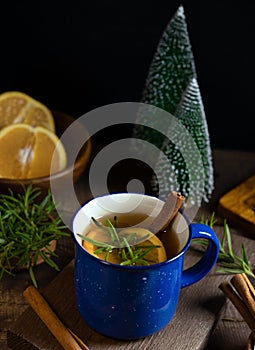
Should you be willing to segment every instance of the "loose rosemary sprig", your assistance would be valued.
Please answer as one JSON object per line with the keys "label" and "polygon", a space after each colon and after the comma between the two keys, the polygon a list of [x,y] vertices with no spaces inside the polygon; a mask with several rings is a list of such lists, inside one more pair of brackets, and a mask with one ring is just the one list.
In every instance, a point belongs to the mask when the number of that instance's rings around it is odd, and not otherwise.
{"label": "loose rosemary sprig", "polygon": [[50,190],[41,202],[38,198],[41,194],[41,190],[30,185],[26,187],[23,186],[24,193],[15,194],[10,189],[8,194],[0,194],[0,280],[6,274],[14,275],[17,270],[24,268],[28,270],[31,279],[35,287],[38,287],[34,272],[34,268],[38,261],[39,257],[46,263],[54,269],[59,270],[57,265],[51,258],[57,256],[55,252],[51,250],[50,245],[51,241],[58,240],[60,237],[69,235],[66,231],[66,226],[63,225],[60,218],[56,214],[56,208]]}
{"label": "loose rosemary sprig", "polygon": [[94,218],[91,218],[95,225],[104,230],[106,230],[109,236],[111,243],[97,241],[88,237],[88,236],[79,234],[80,237],[98,248],[93,253],[97,255],[100,254],[105,253],[105,261],[109,261],[109,254],[117,254],[121,261],[120,264],[122,266],[145,265],[150,265],[150,261],[146,257],[152,250],[156,248],[161,248],[157,245],[143,246],[142,245],[136,246],[140,243],[148,239],[149,235],[146,235],[142,237],[138,237],[135,232],[126,237],[119,235],[116,229],[117,222],[117,218],[115,215],[113,225],[109,219],[106,220],[106,226],[103,225]]}
{"label": "loose rosemary sprig", "polygon": [[[255,276],[251,268],[244,243],[242,243],[241,248],[241,258],[233,252],[232,246],[232,242],[230,230],[226,219],[224,219],[223,232],[222,239],[219,241],[220,247],[217,263],[221,266],[217,269],[217,273],[235,274],[244,273],[254,278]],[[216,222],[215,217],[215,213],[213,212],[210,218],[206,219],[202,217],[200,222],[205,224],[213,228]],[[198,240],[198,243],[206,247],[208,243],[202,240]]]}

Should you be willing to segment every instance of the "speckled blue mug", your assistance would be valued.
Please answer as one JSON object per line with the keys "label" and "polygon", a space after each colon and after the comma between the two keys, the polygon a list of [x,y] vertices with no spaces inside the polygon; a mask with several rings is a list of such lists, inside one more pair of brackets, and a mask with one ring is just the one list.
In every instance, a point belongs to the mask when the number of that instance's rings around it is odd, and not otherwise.
{"label": "speckled blue mug", "polygon": [[[133,340],[150,335],[160,330],[167,325],[175,313],[181,288],[188,286],[200,280],[207,275],[217,260],[219,249],[218,238],[212,229],[206,225],[188,222],[187,218],[179,211],[172,223],[172,228],[177,233],[180,244],[180,251],[175,257],[164,262],[148,266],[122,266],[101,260],[90,254],[83,248],[81,239],[78,234],[83,233],[90,223],[92,217],[99,218],[108,214],[129,212],[134,211],[147,214],[154,217],[158,214],[164,202],[154,197],[140,194],[118,193],[95,198],[83,205],[74,215],[72,225],[72,232],[75,243],[75,289],[77,305],[82,318],[95,330],[107,336],[125,340]],[[193,238],[203,238],[209,241],[208,247],[202,258],[194,265],[186,270],[182,270],[185,253],[189,247]]]}

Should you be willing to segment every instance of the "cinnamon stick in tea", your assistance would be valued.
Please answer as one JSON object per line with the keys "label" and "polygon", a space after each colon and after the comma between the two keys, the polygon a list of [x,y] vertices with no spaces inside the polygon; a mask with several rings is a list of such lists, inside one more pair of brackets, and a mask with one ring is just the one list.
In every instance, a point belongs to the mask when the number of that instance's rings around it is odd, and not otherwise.
{"label": "cinnamon stick in tea", "polygon": [[172,191],[168,196],[166,201],[163,206],[160,212],[150,225],[148,229],[154,233],[156,234],[160,231],[165,229],[170,223],[173,219],[184,202],[185,198],[185,197],[175,191]]}
{"label": "cinnamon stick in tea", "polygon": [[[41,319],[50,331],[55,337],[61,345],[65,350],[89,350],[87,346],[81,341],[78,343],[69,331],[65,326],[59,319],[46,301],[39,292],[34,286],[29,286],[23,293],[25,298],[33,309]],[[81,343],[84,345],[81,347]]]}

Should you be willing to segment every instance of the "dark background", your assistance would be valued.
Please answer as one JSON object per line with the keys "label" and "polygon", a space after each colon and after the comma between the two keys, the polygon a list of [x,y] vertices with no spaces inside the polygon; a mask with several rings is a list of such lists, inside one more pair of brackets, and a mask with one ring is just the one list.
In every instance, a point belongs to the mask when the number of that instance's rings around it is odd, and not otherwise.
{"label": "dark background", "polygon": [[[16,1],[1,2],[0,15],[1,44],[0,63],[0,91],[17,90],[25,92],[44,103],[51,109],[69,113],[77,118],[92,109],[110,103],[140,100],[149,66],[159,40],[165,27],[181,2],[168,0],[138,0],[134,1],[100,0],[88,1],[84,0],[62,1]],[[219,148],[255,150],[255,146],[253,121],[254,117],[254,101],[255,55],[254,50],[255,4],[253,0],[236,1],[232,0],[214,0],[188,1],[183,0],[186,18],[197,70],[198,80],[207,118],[212,148]]]}

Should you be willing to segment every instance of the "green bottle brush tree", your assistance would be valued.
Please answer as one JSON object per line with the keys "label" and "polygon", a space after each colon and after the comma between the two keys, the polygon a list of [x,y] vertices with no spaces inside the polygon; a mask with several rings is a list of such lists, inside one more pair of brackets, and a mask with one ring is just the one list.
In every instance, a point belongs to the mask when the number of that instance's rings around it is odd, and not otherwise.
{"label": "green bottle brush tree", "polygon": [[[187,140],[183,139],[183,149],[187,146],[191,161],[195,152],[199,152],[202,164],[199,168],[195,165],[188,169],[179,147],[176,146],[172,140],[165,140],[153,127],[149,129],[141,125],[136,125],[134,129],[133,136],[151,142],[167,156],[168,162],[166,162],[165,157],[159,157],[157,164],[157,177],[153,177],[152,182],[152,186],[156,191],[158,182],[163,181],[165,185],[164,187],[163,196],[168,194],[172,190],[178,191],[195,204],[200,204],[200,200],[208,201],[213,190],[214,186],[212,158],[208,128],[202,100],[197,80],[194,58],[190,42],[183,5],[181,5],[176,12],[166,27],[159,42],[150,66],[142,96],[142,102],[159,108],[170,113],[184,126],[195,142],[197,149],[192,148]],[[190,186],[192,177],[202,181],[203,186]],[[155,114],[153,122],[156,130],[161,121]],[[171,179],[177,177],[179,189],[176,185]],[[169,121],[169,128],[171,128],[171,121]]]}

